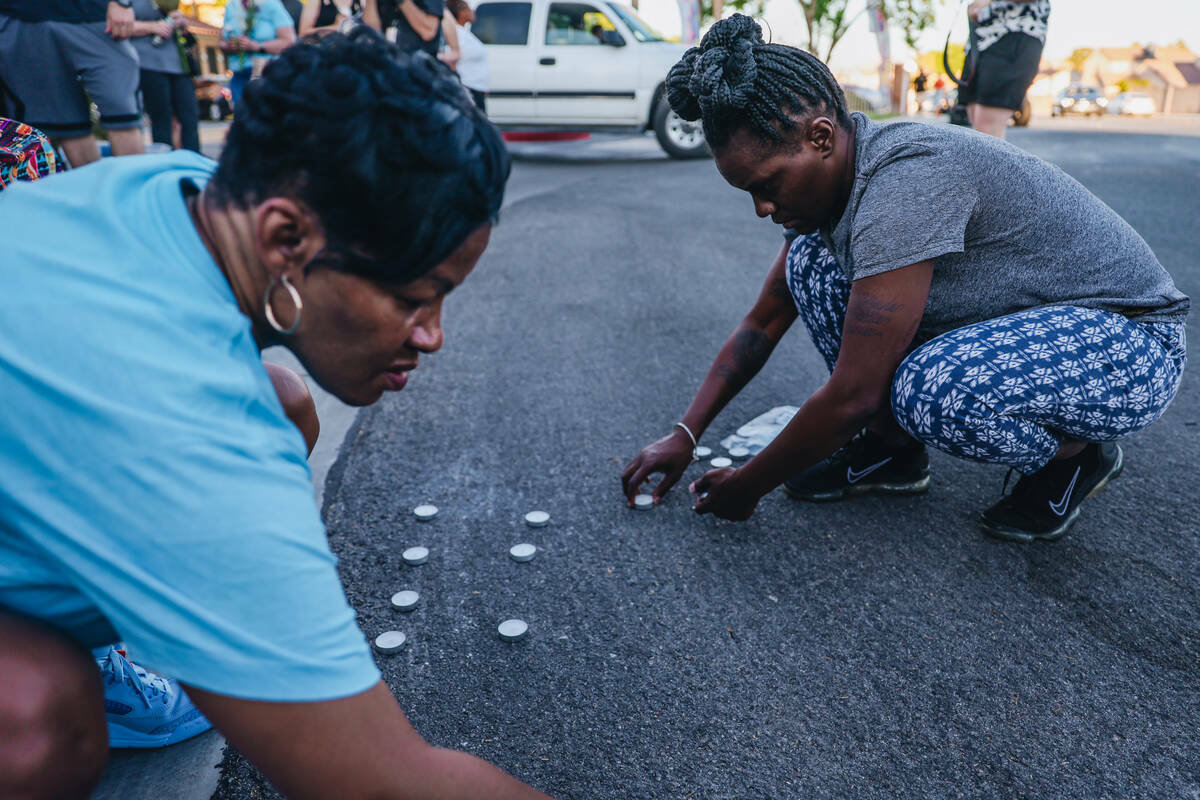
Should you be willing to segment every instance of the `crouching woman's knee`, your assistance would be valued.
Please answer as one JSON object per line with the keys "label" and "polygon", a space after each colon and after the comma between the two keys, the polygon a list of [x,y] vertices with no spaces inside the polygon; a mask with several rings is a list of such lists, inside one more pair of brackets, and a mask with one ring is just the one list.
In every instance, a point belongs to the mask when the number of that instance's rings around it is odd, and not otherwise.
{"label": "crouching woman's knee", "polygon": [[928,445],[942,447],[947,426],[959,427],[962,423],[961,414],[964,405],[969,399],[955,384],[954,377],[955,363],[945,360],[924,358],[921,350],[917,350],[906,358],[897,369],[893,378],[891,394],[891,409],[896,422],[911,436]]}
{"label": "crouching woman's knee", "polygon": [[101,680],[94,660],[86,651],[47,628],[0,612],[0,632],[6,644],[0,652],[0,800],[65,800],[69,798],[86,798],[99,780],[108,759],[108,745]]}
{"label": "crouching woman's knee", "polygon": [[317,441],[320,430],[320,424],[312,396],[303,378],[292,370],[282,366],[269,363],[265,365],[273,385],[287,416],[297,427],[304,437],[308,452],[311,453]]}

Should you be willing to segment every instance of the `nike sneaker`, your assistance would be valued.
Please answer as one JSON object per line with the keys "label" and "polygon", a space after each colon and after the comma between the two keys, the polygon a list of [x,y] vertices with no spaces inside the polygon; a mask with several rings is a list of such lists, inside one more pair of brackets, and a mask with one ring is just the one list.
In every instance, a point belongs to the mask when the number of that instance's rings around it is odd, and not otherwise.
{"label": "nike sneaker", "polygon": [[824,502],[840,500],[852,495],[867,493],[913,494],[924,493],[930,485],[929,458],[924,445],[918,442],[902,447],[889,446],[877,435],[865,430],[824,461],[794,476],[784,483],[784,492],[791,497],[813,502]]}
{"label": "nike sneaker", "polygon": [[1053,461],[1037,472],[1020,478],[1010,494],[982,513],[980,522],[985,533],[996,538],[1026,543],[1036,540],[1054,540],[1064,535],[1078,517],[1083,501],[1099,492],[1123,470],[1123,451],[1114,443],[1089,444],[1073,458]]}
{"label": "nike sneaker", "polygon": [[212,728],[211,724],[194,705],[176,681],[159,676],[129,662],[123,650],[111,647],[97,662],[102,674],[110,748],[157,748],[183,741]]}

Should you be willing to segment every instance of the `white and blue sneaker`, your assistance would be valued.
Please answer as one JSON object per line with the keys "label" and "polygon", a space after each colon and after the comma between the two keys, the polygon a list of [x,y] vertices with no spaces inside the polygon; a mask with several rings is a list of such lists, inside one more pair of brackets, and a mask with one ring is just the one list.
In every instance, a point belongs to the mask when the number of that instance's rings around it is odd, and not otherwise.
{"label": "white and blue sneaker", "polygon": [[194,705],[177,681],[148,672],[128,661],[123,650],[111,647],[96,660],[104,683],[106,714],[110,748],[155,748],[174,744],[191,738],[211,728],[211,724]]}

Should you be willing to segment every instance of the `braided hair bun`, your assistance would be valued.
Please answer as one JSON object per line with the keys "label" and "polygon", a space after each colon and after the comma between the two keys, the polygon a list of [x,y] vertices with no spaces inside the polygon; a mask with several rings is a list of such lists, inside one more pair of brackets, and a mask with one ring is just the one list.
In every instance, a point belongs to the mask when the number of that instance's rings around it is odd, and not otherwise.
{"label": "braided hair bun", "polygon": [[781,131],[795,126],[795,118],[822,111],[834,115],[842,127],[851,127],[843,91],[825,65],[813,55],[793,47],[765,42],[759,25],[747,15],[735,14],[714,24],[697,47],[691,47],[667,74],[666,97],[672,109],[685,120],[701,120],[709,147],[722,147],[736,130],[749,125],[765,139],[778,142],[783,140]]}

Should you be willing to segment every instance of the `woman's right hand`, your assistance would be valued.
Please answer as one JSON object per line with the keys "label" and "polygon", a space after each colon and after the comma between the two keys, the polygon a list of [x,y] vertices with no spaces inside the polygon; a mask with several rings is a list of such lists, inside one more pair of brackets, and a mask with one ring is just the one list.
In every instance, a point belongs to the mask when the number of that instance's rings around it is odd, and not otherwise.
{"label": "woman's right hand", "polygon": [[631,508],[634,497],[651,474],[660,472],[664,476],[654,489],[653,496],[656,503],[676,484],[693,460],[694,453],[692,440],[677,426],[671,433],[646,447],[631,461],[622,474],[622,487]]}
{"label": "woman's right hand", "polygon": [[165,20],[155,22],[150,22],[146,23],[147,27],[146,29],[149,35],[157,36],[168,39],[174,36],[174,26],[169,22]]}

